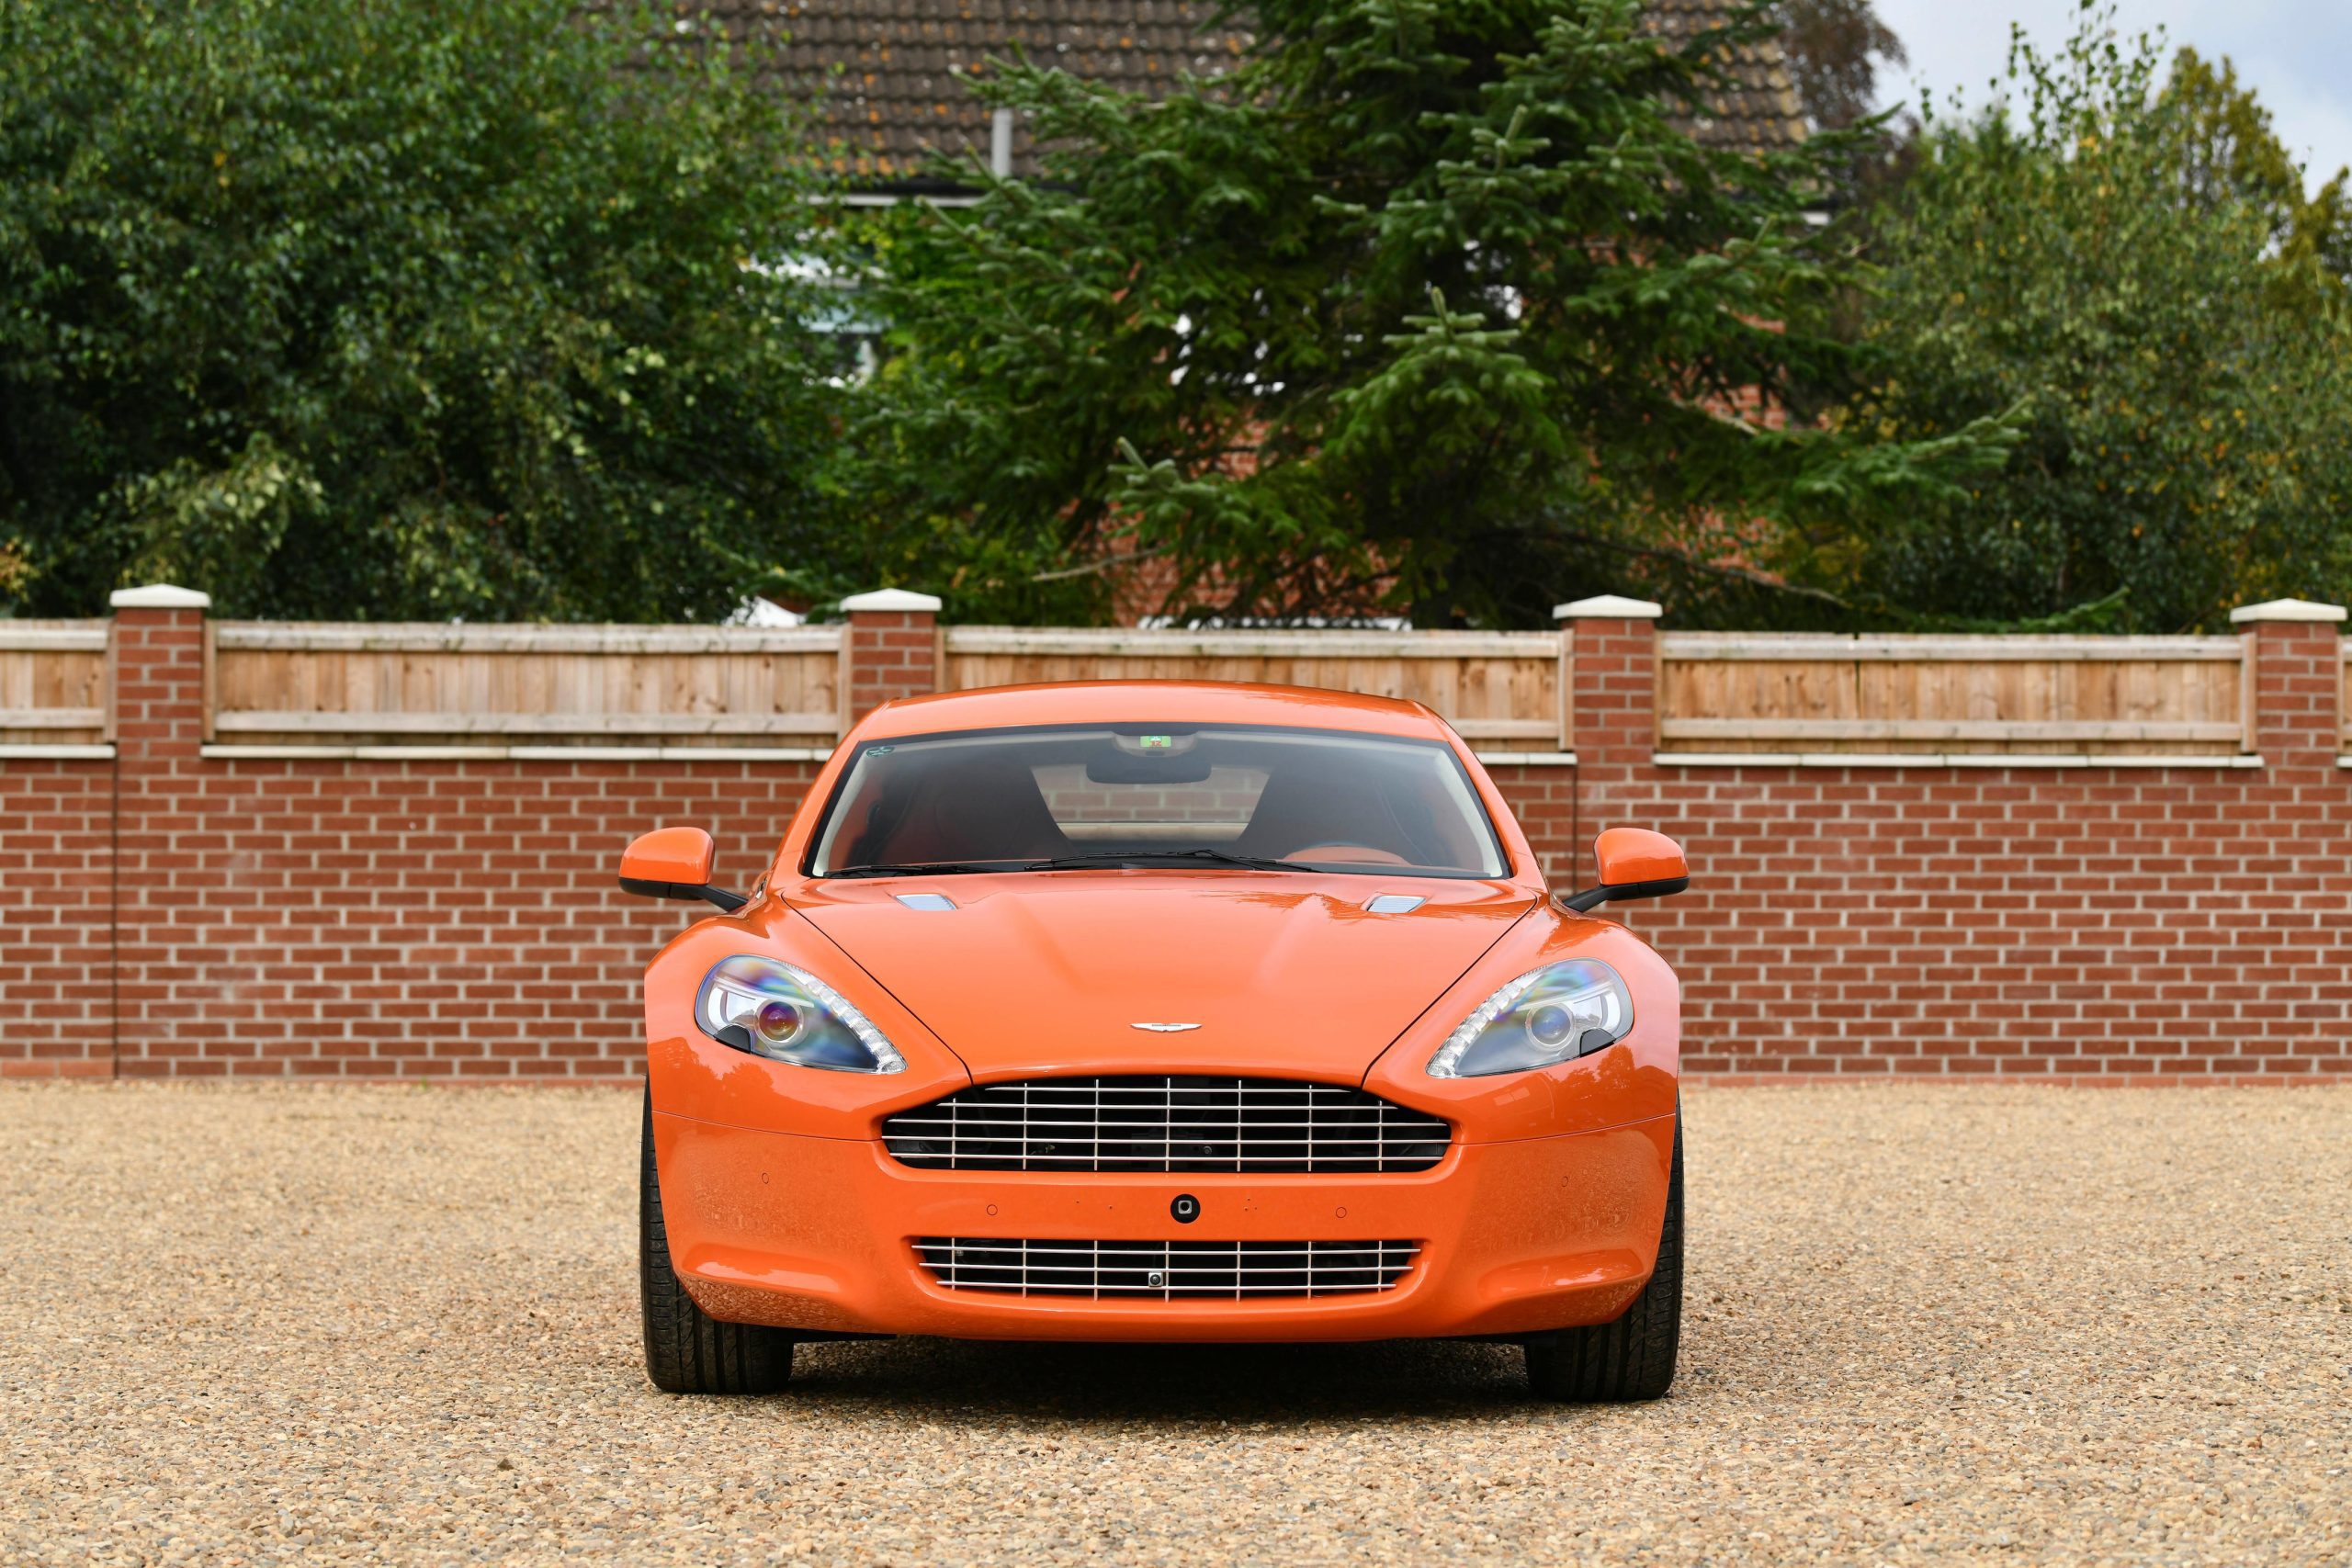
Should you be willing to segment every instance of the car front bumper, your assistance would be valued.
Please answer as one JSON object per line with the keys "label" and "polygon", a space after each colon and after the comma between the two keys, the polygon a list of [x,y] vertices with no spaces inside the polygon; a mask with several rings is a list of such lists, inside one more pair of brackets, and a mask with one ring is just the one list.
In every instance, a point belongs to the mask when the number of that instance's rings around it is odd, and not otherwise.
{"label": "car front bumper", "polygon": [[[1340,1340],[1517,1335],[1612,1320],[1633,1301],[1653,1269],[1668,1185],[1674,1115],[1575,1134],[1454,1145],[1435,1168],[1409,1175],[1057,1174],[916,1170],[892,1161],[879,1142],[733,1127],[657,1111],[653,1122],[664,1217],[675,1271],[702,1309],[719,1319],[817,1331],[1035,1340]],[[941,1286],[917,1258],[917,1237],[1153,1242],[1411,1241],[1419,1249],[1411,1268],[1386,1291],[1236,1300],[1014,1293]],[[1179,1194],[1198,1199],[1199,1217],[1181,1224],[1170,1212]]]}

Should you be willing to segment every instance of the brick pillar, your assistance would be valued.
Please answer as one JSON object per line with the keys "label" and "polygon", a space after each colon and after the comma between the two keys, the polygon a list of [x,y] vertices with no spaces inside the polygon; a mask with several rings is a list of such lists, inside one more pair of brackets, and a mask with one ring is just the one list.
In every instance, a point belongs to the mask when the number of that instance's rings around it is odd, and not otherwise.
{"label": "brick pillar", "polygon": [[937,691],[937,615],[943,602],[934,596],[893,588],[845,597],[841,605],[847,615],[844,682],[850,721],[854,722],[888,701]]}
{"label": "brick pillar", "polygon": [[2199,902],[2211,931],[2184,933],[2188,952],[2207,951],[2223,985],[2247,987],[2248,1000],[2235,1005],[2233,1066],[2300,1074],[2342,1060],[2352,1028],[2352,1007],[2344,991],[2344,912],[2352,903],[2352,860],[2345,852],[2348,773],[2336,766],[2341,749],[2344,670],[2340,627],[2347,612],[2339,606],[2288,599],[2239,607],[2231,617],[2251,645],[2255,676],[2251,744],[2265,762],[2199,840],[2192,866],[2211,873],[2212,893]]}
{"label": "brick pillar", "polygon": [[2347,615],[2345,607],[2296,600],[2279,600],[2236,608],[2230,618],[2252,640],[2256,679],[2252,745],[2271,767],[2333,767],[2342,744],[2344,673],[2339,626]]}
{"label": "brick pillar", "polygon": [[1571,678],[1570,721],[1579,769],[1648,762],[1654,750],[1657,690],[1656,622],[1663,611],[1658,604],[1604,594],[1555,607],[1554,615],[1561,622]]}
{"label": "brick pillar", "polygon": [[1651,761],[1655,747],[1657,689],[1657,620],[1663,611],[1658,604],[1614,595],[1603,595],[1556,606],[1569,675],[1568,697],[1571,746],[1577,757],[1577,799],[1572,829],[1575,862],[1546,867],[1557,885],[1583,886],[1590,880],[1589,841],[1601,829],[1617,825],[1653,826]]}
{"label": "brick pillar", "polygon": [[220,918],[199,865],[196,809],[206,704],[206,615],[209,595],[167,584],[117,591],[110,600],[115,613],[115,702],[119,791],[117,831],[118,1070],[128,1076],[192,1070],[201,1046],[181,1032],[174,995],[191,976],[179,967],[182,949],[198,930]]}

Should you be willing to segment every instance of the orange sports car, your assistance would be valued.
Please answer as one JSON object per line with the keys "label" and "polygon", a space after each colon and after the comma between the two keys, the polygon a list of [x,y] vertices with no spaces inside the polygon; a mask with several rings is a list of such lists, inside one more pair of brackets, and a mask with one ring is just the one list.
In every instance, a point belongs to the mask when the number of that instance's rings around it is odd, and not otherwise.
{"label": "orange sports car", "polygon": [[1133,681],[971,691],[889,704],[856,726],[819,774],[759,888],[747,897],[712,887],[710,836],[677,826],[636,840],[621,861],[625,890],[717,906],[665,946],[647,971],[649,1077],[642,1143],[640,1263],[648,1374],[669,1392],[761,1392],[786,1383],[797,1341],[900,1334],[1006,1339],[1340,1341],[1443,1336],[1522,1343],[1533,1390],[1559,1399],[1654,1399],[1671,1382],[1679,1326],[1681,1228],[1678,982],[1662,959],[1596,906],[1683,890],[1688,869],[1673,840],[1633,828],[1601,833],[1596,886],[1555,899],[1501,795],[1457,734],[1419,704],[1298,688]]}

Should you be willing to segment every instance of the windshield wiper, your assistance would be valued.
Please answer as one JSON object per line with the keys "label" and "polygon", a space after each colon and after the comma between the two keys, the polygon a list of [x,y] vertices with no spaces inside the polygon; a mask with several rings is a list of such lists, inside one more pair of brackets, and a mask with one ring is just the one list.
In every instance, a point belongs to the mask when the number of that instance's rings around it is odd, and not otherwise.
{"label": "windshield wiper", "polygon": [[1034,869],[1015,862],[945,862],[873,864],[848,866],[826,874],[832,879],[892,875],[977,874]]}
{"label": "windshield wiper", "polygon": [[1046,871],[1175,860],[1195,860],[1251,869],[1294,872],[1303,869],[1296,863],[1277,859],[1236,854],[1214,848],[1159,849],[1143,848],[1087,852],[1030,863],[1019,868],[1024,871]]}

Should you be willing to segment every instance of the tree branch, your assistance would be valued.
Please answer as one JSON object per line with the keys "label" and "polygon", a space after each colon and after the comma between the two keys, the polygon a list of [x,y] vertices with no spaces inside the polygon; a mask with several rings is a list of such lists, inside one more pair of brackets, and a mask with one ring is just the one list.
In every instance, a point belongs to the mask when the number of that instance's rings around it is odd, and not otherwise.
{"label": "tree branch", "polygon": [[1122,567],[1169,554],[1170,546],[1157,546],[1129,553],[1108,555],[1080,566],[1051,570],[1033,574],[1028,581],[1038,583],[1068,581],[1116,570]]}
{"label": "tree branch", "polygon": [[1562,529],[1555,536],[1638,558],[1663,560],[1707,575],[1742,582],[1782,593],[1816,601],[1850,612],[1856,607],[1838,595],[1821,589],[1792,583],[1749,568],[1700,559],[1685,551],[1664,546],[1637,545],[1577,529]]}

